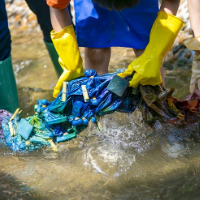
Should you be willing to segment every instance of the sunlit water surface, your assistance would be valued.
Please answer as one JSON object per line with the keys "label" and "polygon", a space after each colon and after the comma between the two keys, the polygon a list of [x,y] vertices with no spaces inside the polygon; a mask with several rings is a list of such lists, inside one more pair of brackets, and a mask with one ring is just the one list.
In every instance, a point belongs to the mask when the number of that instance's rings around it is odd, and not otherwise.
{"label": "sunlit water surface", "polygon": [[[84,199],[95,200],[99,199],[104,200],[155,199],[193,199],[191,200],[200,199],[200,168],[199,123],[192,124],[178,127],[174,125],[164,124],[157,121],[153,128],[143,122],[140,111],[136,110],[133,114],[116,113],[102,117],[100,120],[102,127],[101,133],[94,124],[90,123],[88,128],[79,134],[77,138],[67,142],[59,144],[57,153],[48,148],[41,149],[30,153],[14,153],[0,146],[0,199],[34,199],[53,199],[81,200]],[[23,116],[27,116],[33,114],[33,106],[36,102],[36,100],[45,98],[51,101],[52,90],[56,82],[57,78],[47,52],[42,41],[41,35],[35,36],[34,35],[13,37],[13,48],[12,52],[13,62],[19,90],[20,105],[23,111]],[[188,95],[188,88],[190,73],[188,66],[185,66],[170,70],[165,69],[166,75],[166,88],[175,87],[176,91],[175,96],[179,98],[183,98]],[[110,72],[115,71],[116,68],[125,68],[134,57],[132,49],[114,48],[110,66]]]}

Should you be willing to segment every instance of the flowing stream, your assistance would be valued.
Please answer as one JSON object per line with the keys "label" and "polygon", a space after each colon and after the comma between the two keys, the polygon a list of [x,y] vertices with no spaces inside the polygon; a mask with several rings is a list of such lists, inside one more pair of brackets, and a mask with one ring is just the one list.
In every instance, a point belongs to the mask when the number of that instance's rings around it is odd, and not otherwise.
{"label": "flowing stream", "polygon": [[[43,199],[48,200],[80,200],[84,199],[93,200],[131,200],[135,199],[148,200],[159,199],[176,200],[195,200],[200,198],[200,168],[199,123],[178,126],[169,124],[163,124],[158,121],[152,128],[143,122],[140,111],[136,110],[133,114],[116,113],[102,117],[100,120],[102,127],[102,131],[99,131],[93,123],[89,124],[88,128],[78,135],[78,137],[70,141],[59,144],[57,153],[48,148],[41,149],[30,153],[15,153],[10,151],[4,147],[0,147],[0,199],[35,200]],[[13,63],[19,91],[20,106],[23,111],[22,116],[25,117],[33,114],[33,107],[37,99],[44,99],[53,100],[52,95],[52,91],[57,79],[56,75],[42,40],[41,35],[23,35],[18,35],[13,37],[12,51]],[[190,67],[186,65],[177,65],[179,66],[165,68],[166,78],[166,88],[176,87],[175,97],[182,98],[187,96],[189,92]],[[112,56],[110,67],[111,72],[118,68],[125,68],[134,59],[134,55],[131,49],[119,48],[113,48]]]}

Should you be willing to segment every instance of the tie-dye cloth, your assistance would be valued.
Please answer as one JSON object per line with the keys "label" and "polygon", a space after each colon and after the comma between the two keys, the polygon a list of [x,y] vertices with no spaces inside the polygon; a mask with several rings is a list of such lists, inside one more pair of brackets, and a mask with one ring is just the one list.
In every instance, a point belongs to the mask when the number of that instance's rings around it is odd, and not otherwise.
{"label": "tie-dye cloth", "polygon": [[[172,89],[168,92],[159,86],[145,86],[139,85],[138,88],[134,89],[128,87],[122,97],[117,96],[106,88],[114,76],[119,72],[98,76],[94,70],[85,70],[85,76],[71,81],[67,85],[53,102],[49,102],[45,99],[36,101],[38,104],[34,106],[35,114],[25,119],[21,118],[21,120],[17,114],[12,120],[11,114],[4,110],[0,110],[0,138],[3,138],[9,148],[14,151],[22,151],[24,150],[31,151],[42,147],[51,145],[53,150],[57,151],[55,143],[63,142],[73,138],[84,129],[86,128],[90,120],[98,125],[98,121],[99,117],[116,111],[121,112],[133,112],[136,108],[140,109],[146,122],[151,125],[157,120],[161,120],[165,122],[172,123],[181,124],[195,121],[199,115],[200,97],[196,94],[191,95],[187,99],[180,101],[172,97],[174,90]],[[87,98],[83,95],[82,84],[86,87]]]}

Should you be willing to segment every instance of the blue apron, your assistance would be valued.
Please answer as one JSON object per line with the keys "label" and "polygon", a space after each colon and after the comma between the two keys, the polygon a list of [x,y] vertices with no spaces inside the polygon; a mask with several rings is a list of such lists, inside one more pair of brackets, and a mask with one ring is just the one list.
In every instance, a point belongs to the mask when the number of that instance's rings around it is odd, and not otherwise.
{"label": "blue apron", "polygon": [[132,8],[125,9],[120,11],[111,11],[107,9],[103,8],[92,2],[92,0],[74,0],[75,14],[76,28],[77,38],[79,46],[83,47],[98,48],[103,48],[115,46],[122,47],[127,47],[139,49],[144,49],[148,43],[150,31],[153,24],[157,16],[157,13],[159,9],[158,4],[158,0],[140,0],[139,4]]}

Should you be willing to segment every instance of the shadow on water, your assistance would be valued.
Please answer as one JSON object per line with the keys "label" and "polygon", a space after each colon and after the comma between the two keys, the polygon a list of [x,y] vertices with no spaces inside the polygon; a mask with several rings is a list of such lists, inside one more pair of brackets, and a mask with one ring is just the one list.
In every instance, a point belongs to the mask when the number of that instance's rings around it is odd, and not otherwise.
{"label": "shadow on water", "polygon": [[67,199],[72,200],[91,199],[108,199],[112,200],[151,199],[198,199],[199,195],[200,173],[199,169],[200,163],[200,148],[199,144],[195,142],[191,134],[195,135],[199,134],[199,123],[180,127],[167,124],[156,123],[155,127],[151,128],[142,121],[140,113],[136,111],[132,114],[128,114],[116,113],[102,117],[100,121],[102,125],[102,132],[99,131],[93,123],[90,123],[88,128],[78,135],[76,139],[58,145],[58,153],[54,152],[49,148],[42,149],[28,153],[12,153],[2,148],[0,155],[1,162],[0,169],[14,177],[21,182],[25,182],[31,191],[35,191],[48,199]]}
{"label": "shadow on water", "polygon": [[[131,179],[127,181],[123,187],[119,187],[111,186],[107,188],[107,191],[112,191],[113,195],[111,199],[115,200],[134,199],[157,199],[180,200],[180,199],[187,200],[191,199],[195,200],[198,200],[199,198],[200,193],[199,188],[199,167],[194,167],[193,169],[189,169],[185,170],[188,176],[189,176],[196,179],[195,183],[194,185],[194,180],[189,180],[184,177],[185,173],[184,173],[180,171],[173,172],[174,176],[169,176],[168,178],[166,174],[163,178],[157,177],[152,178],[154,179],[149,180],[149,178],[145,181],[146,182],[135,179]],[[149,176],[150,178],[150,173]]]}
{"label": "shadow on water", "polygon": [[[37,193],[32,189],[27,186],[26,183],[23,183],[17,180],[16,179],[16,178],[6,173],[2,172],[0,172],[0,199],[2,200],[6,200],[10,199],[15,200],[13,199],[28,200],[42,200],[44,199],[41,195]],[[45,199],[47,199],[46,197]]]}
{"label": "shadow on water", "polygon": [[40,88],[32,88],[27,87],[23,88],[18,88],[18,93],[20,101],[20,107],[23,111],[21,116],[19,117],[26,117],[30,116],[34,114],[34,109],[33,109],[35,104],[37,104],[37,100],[40,99],[48,99],[50,102],[54,100],[52,96],[52,94],[53,90],[44,90]]}

